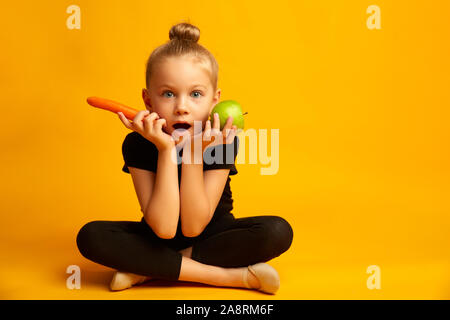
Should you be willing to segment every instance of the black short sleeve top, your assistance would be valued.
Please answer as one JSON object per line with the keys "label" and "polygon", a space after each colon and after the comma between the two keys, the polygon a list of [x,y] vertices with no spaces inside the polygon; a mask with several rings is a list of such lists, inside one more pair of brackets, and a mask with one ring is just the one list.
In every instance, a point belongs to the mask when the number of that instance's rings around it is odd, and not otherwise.
{"label": "black short sleeve top", "polygon": [[[231,144],[209,147],[206,149],[204,154],[210,156],[204,156],[203,163],[203,171],[217,169],[230,169],[226,184],[223,193],[216,210],[222,212],[231,212],[233,200],[230,185],[230,176],[238,173],[235,165],[235,161],[239,147],[239,138],[236,136]],[[126,135],[122,145],[122,152],[124,163],[122,171],[126,173],[130,173],[128,166],[151,171],[157,173],[158,150],[154,144],[136,132],[134,131]],[[180,183],[181,177],[181,163],[182,149],[177,156],[178,160],[178,178]]]}

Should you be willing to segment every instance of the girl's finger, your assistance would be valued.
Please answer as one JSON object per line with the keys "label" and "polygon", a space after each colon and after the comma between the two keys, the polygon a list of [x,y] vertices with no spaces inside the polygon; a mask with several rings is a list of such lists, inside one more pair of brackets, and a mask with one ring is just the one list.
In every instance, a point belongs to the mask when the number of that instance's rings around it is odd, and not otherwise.
{"label": "girl's finger", "polygon": [[119,118],[124,125],[129,129],[132,129],[132,126],[129,120],[124,116],[122,112],[118,112],[117,115],[118,113]]}
{"label": "girl's finger", "polygon": [[231,129],[233,121],[233,117],[229,116],[227,119],[227,120],[224,126],[222,131],[225,132],[224,130],[229,129]]}
{"label": "girl's finger", "polygon": [[142,110],[138,112],[133,120],[134,123],[141,123],[143,118],[150,113],[149,112],[148,110]]}
{"label": "girl's finger", "polygon": [[226,129],[226,133],[225,136],[227,137],[232,133],[234,126],[231,127]]}
{"label": "girl's finger", "polygon": [[139,132],[139,133],[144,131],[143,120],[142,122],[143,117],[150,113],[149,112],[148,110],[142,110],[140,111],[139,111],[133,120],[132,125],[132,129],[135,131]]}
{"label": "girl's finger", "polygon": [[224,129],[224,135],[223,135],[225,139],[228,139],[232,132],[232,129],[230,128],[226,128],[228,129]]}
{"label": "girl's finger", "polygon": [[213,129],[218,130],[220,130],[220,119],[218,113],[214,113],[213,125]]}
{"label": "girl's finger", "polygon": [[226,139],[226,143],[228,144],[233,143],[234,139],[235,138],[237,129],[236,126],[233,126],[233,127],[230,131]]}
{"label": "girl's finger", "polygon": [[210,131],[211,129],[211,122],[212,121],[208,120],[206,122],[204,131],[207,132],[205,131]]}
{"label": "girl's finger", "polygon": [[155,121],[153,120],[159,119],[159,115],[156,113],[155,112],[151,113],[152,114],[146,116],[143,120],[146,125],[151,124]]}
{"label": "girl's finger", "polygon": [[156,119],[160,119],[159,118],[158,114],[154,113],[149,114],[151,115],[146,116],[143,120],[143,124],[144,130],[152,131],[154,129],[155,121]]}
{"label": "girl's finger", "polygon": [[209,120],[207,120],[205,125],[204,132],[204,136],[207,140],[210,139],[211,131],[211,121]]}
{"label": "girl's finger", "polygon": [[163,118],[156,120],[154,124],[154,128],[159,132],[160,131],[162,131],[162,127],[166,122],[167,121]]}

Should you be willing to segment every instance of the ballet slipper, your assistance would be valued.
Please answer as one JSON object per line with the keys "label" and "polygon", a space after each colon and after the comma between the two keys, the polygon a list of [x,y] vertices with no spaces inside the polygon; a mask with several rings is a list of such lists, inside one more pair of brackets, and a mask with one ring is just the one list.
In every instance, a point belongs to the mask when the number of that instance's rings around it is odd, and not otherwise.
{"label": "ballet slipper", "polygon": [[112,280],[110,284],[110,289],[113,291],[117,291],[126,289],[131,287],[134,285],[140,284],[150,279],[150,277],[129,273],[124,272],[116,271],[113,276]]}
{"label": "ballet slipper", "polygon": [[253,288],[249,285],[247,277],[247,271],[245,271],[243,277],[244,283],[247,288],[254,289],[261,291],[266,293],[273,294],[279,289],[280,283],[279,275],[275,269],[269,265],[265,263],[258,263],[247,267],[250,272],[257,278],[260,284],[260,288]]}

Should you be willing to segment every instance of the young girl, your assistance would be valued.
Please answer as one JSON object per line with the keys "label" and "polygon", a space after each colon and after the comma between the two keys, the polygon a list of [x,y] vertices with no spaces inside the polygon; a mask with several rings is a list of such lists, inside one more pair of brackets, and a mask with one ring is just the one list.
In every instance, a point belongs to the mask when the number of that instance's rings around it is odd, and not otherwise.
{"label": "young girl", "polygon": [[[207,119],[220,97],[220,91],[217,87],[218,77],[218,65],[212,54],[197,42],[200,33],[198,28],[188,23],[181,23],[172,27],[169,33],[170,40],[153,51],[147,62],[146,87],[142,93],[147,110],[138,112],[132,123],[119,112],[120,119],[127,128],[134,130],[125,137],[122,149],[125,164],[121,170],[131,174],[132,180],[143,215],[142,221],[92,221],[83,226],[77,236],[77,245],[82,255],[92,261],[116,269],[110,285],[111,290],[122,290],[153,278],[197,282],[217,286],[238,287],[254,289],[273,294],[279,289],[279,276],[274,268],[264,263],[280,255],[290,247],[293,237],[293,230],[287,221],[277,216],[260,216],[237,218],[231,213],[233,201],[230,186],[230,176],[238,173],[234,163],[220,161],[210,164],[200,161],[193,161],[195,152],[189,152],[185,138],[211,134],[211,130],[220,131],[218,114],[211,121]],[[235,160],[239,141],[230,116],[227,121],[222,133],[226,140],[215,139],[206,149],[213,148],[215,153],[220,147],[225,160],[227,152],[232,152]],[[174,134],[183,129],[185,134],[181,140],[173,139]],[[183,161],[174,161],[174,153],[180,159],[179,150]],[[201,121],[202,126],[194,126],[194,121]]]}

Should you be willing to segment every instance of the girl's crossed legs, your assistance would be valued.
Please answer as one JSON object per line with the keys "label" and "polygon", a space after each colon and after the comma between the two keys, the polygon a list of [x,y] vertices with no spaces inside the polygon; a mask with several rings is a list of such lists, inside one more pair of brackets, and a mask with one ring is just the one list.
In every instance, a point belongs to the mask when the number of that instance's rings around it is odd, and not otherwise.
{"label": "girl's crossed legs", "polygon": [[[92,221],[83,226],[77,236],[77,245],[82,255],[92,261],[122,271],[159,279],[189,281],[221,286],[244,287],[242,276],[248,266],[256,263],[269,261],[283,253],[290,247],[293,237],[293,230],[287,221],[277,216],[256,216],[236,219],[231,213],[216,216],[198,237],[190,238],[184,237],[180,232],[180,224],[176,236],[172,239],[162,239],[156,236],[143,219],[139,222],[127,221]],[[249,284],[257,286],[257,279],[249,275]]]}

